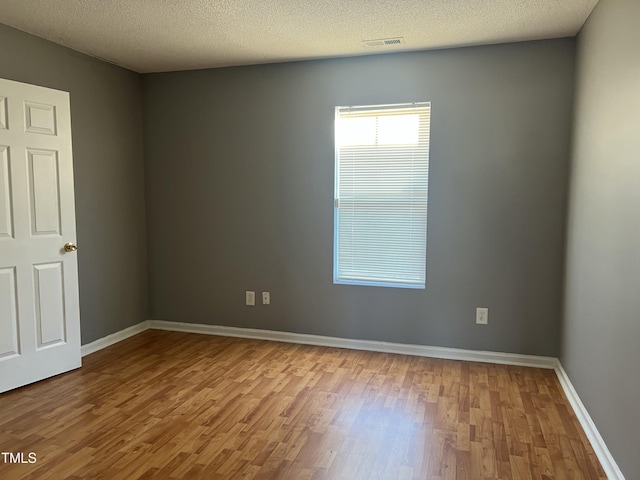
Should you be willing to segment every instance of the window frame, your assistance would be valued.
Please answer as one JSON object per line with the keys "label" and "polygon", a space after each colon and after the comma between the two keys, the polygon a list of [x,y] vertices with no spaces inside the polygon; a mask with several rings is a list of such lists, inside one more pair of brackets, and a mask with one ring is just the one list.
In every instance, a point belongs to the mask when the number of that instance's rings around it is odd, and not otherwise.
{"label": "window frame", "polygon": [[[337,285],[352,285],[412,289],[426,289],[427,249],[428,194],[430,150],[431,102],[415,102],[409,103],[376,105],[342,106],[335,106],[334,133],[334,228],[333,251],[333,283]],[[339,194],[340,186],[340,146],[338,142],[338,125],[340,114],[348,109],[359,112],[372,112],[388,110],[407,110],[408,115],[412,109],[426,110],[426,133],[426,164],[425,171],[426,179],[424,213],[424,256],[422,257],[424,273],[421,283],[409,283],[394,279],[378,280],[351,278],[341,278],[339,267],[340,252],[339,248],[340,232]],[[376,134],[378,131],[376,126]]]}

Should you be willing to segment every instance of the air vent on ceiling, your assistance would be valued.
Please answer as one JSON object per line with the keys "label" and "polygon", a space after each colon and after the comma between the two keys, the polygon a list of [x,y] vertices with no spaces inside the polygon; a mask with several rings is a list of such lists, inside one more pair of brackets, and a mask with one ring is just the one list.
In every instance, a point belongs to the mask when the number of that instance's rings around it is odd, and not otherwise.
{"label": "air vent on ceiling", "polygon": [[396,37],[392,38],[388,38],[369,40],[363,40],[363,46],[368,48],[383,47],[387,47],[392,46],[401,45],[405,43],[404,37]]}

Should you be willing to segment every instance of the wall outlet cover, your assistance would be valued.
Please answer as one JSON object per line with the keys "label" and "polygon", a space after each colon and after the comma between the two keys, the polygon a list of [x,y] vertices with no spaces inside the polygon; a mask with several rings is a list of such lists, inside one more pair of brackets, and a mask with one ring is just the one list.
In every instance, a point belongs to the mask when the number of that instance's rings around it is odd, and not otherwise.
{"label": "wall outlet cover", "polygon": [[253,291],[246,291],[245,296],[245,304],[248,306],[255,306],[255,292]]}
{"label": "wall outlet cover", "polygon": [[484,307],[479,307],[477,308],[476,309],[476,324],[485,325],[489,324],[488,323],[488,308]]}

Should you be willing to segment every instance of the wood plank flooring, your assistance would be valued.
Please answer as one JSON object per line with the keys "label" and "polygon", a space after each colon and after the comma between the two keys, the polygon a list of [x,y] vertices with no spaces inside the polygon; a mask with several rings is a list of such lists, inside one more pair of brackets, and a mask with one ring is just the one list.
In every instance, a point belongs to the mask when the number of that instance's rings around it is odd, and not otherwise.
{"label": "wood plank flooring", "polygon": [[0,463],[0,479],[235,479],[347,480],[364,479],[422,480],[469,479],[602,479],[606,478],[554,374],[549,370],[478,363],[150,330],[84,358],[83,369],[0,395],[0,451],[36,453],[36,464]]}

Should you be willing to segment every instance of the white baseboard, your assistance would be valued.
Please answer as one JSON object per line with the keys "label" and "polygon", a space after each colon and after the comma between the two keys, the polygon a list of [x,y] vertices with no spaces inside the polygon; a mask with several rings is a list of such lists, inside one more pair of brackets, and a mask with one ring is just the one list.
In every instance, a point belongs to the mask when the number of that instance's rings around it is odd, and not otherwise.
{"label": "white baseboard", "polygon": [[623,474],[614,459],[597,429],[586,408],[580,399],[561,363],[558,361],[555,371],[566,396],[574,411],[602,466],[609,480],[625,480]]}
{"label": "white baseboard", "polygon": [[151,329],[275,341],[390,353],[458,360],[554,369],[561,385],[609,480],[625,480],[623,475],[616,463],[557,358],[551,357],[471,350],[366,340],[362,340],[256,329],[154,320],[148,320],[83,346],[82,351],[83,356],[93,353],[146,330]]}
{"label": "white baseboard", "polygon": [[81,352],[82,357],[98,351],[128,338],[149,329],[149,321],[144,321],[142,322],[115,333],[99,339],[86,345],[82,345]]}
{"label": "white baseboard", "polygon": [[149,328],[155,329],[224,336],[276,341],[290,343],[305,344],[400,354],[459,360],[471,361],[554,369],[558,362],[558,358],[507,353],[480,351],[441,347],[396,343],[380,341],[350,339],[277,331],[210,325],[185,323],[153,320],[149,320]]}

